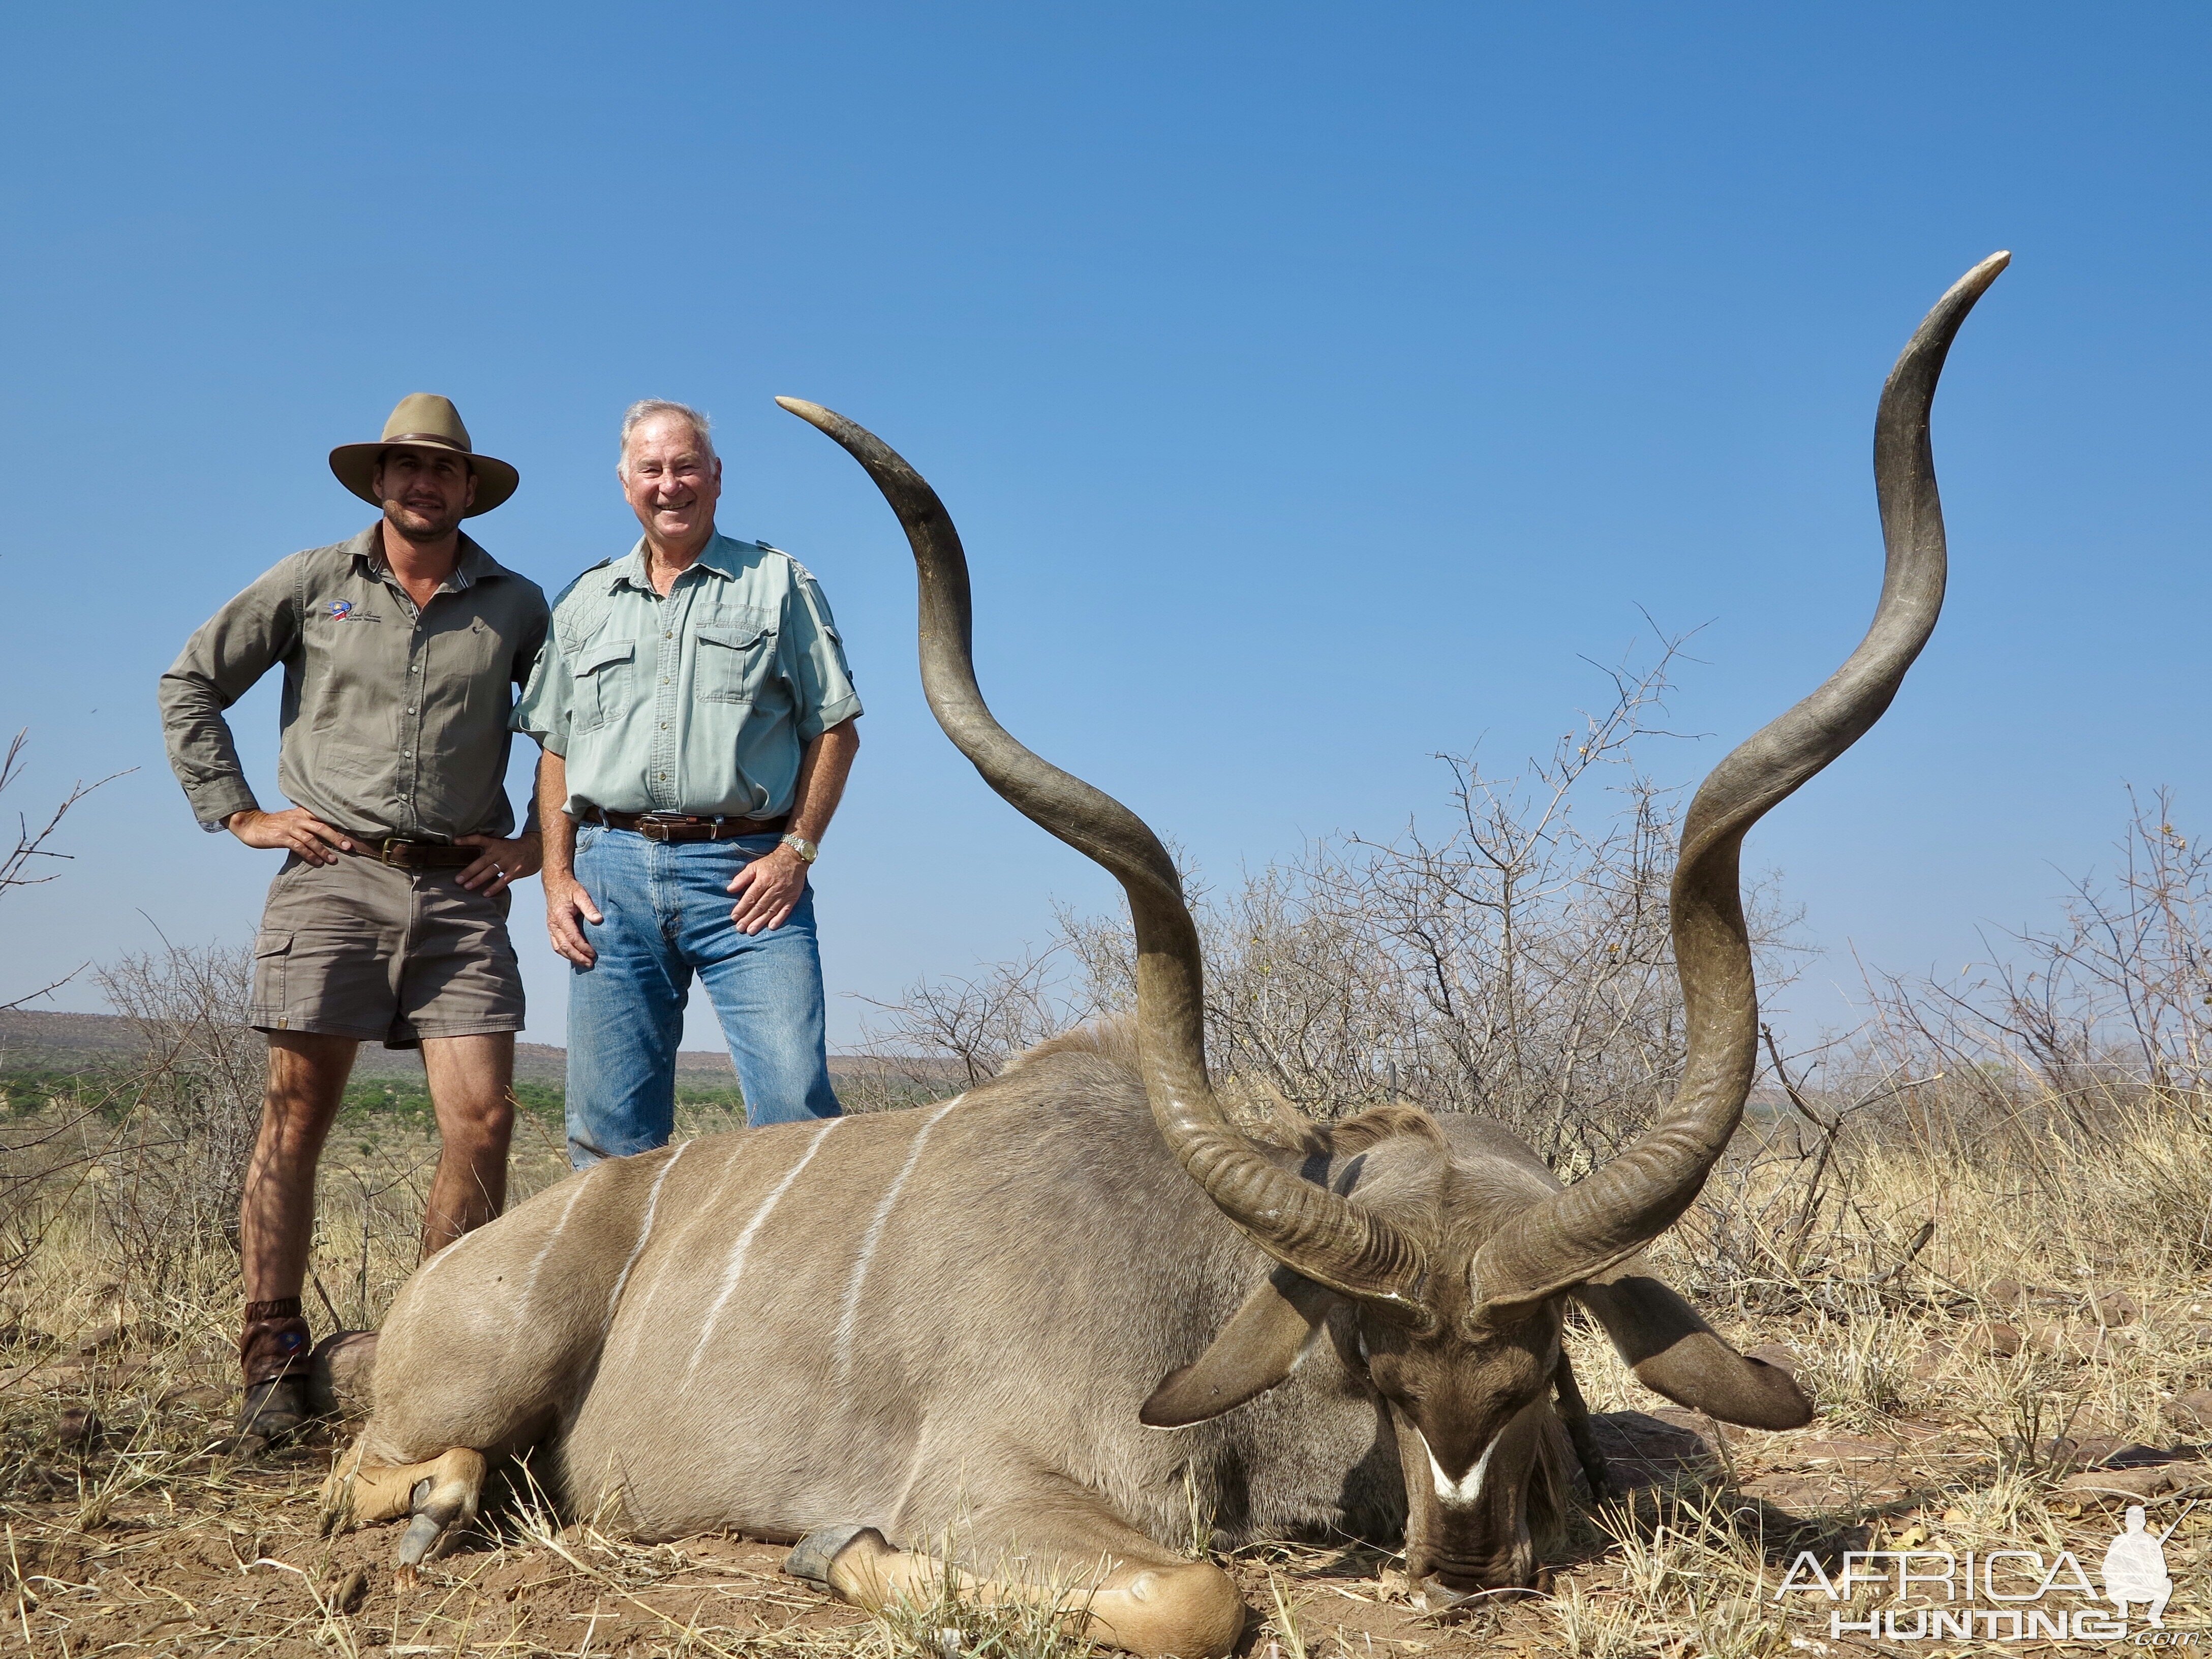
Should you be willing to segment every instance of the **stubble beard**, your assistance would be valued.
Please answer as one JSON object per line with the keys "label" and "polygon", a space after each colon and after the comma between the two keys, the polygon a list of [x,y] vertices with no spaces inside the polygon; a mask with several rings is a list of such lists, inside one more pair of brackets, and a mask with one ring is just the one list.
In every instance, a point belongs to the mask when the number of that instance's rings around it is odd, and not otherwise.
{"label": "stubble beard", "polygon": [[386,503],[385,520],[402,538],[416,544],[429,544],[441,540],[456,532],[465,515],[463,510],[458,507],[434,518],[398,501]]}

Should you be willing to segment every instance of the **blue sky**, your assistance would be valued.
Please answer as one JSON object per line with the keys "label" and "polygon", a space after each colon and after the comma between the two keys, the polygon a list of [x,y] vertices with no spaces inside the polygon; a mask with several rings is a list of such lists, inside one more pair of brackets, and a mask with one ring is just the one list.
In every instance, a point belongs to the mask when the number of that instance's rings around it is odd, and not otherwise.
{"label": "blue sky", "polygon": [[[911,568],[893,520],[849,459],[771,404],[780,392],[819,399],[875,428],[937,483],[970,546],[984,687],[1018,735],[1136,806],[1218,881],[1338,830],[1381,835],[1445,806],[1444,750],[1508,765],[1566,726],[1642,619],[1700,634],[1674,723],[1711,737],[1652,756],[1683,781],[1825,674],[1863,629],[1880,573],[1868,447],[1879,383],[1923,310],[1972,262],[2004,246],[2016,261],[1964,330],[1936,410],[1954,574],[1945,622],[1887,720],[1753,838],[1827,954],[1787,1000],[1794,1026],[1844,1019],[1852,952],[1889,969],[1955,970],[1984,929],[2044,919],[2065,872],[2102,861],[2135,785],[2173,784],[2189,823],[2212,824],[2204,779],[2208,15],[2196,7],[737,6],[662,15],[560,7],[18,8],[3,27],[0,726],[31,728],[30,767],[4,805],[35,811],[78,778],[134,767],[68,821],[62,878],[0,907],[0,1000],[126,948],[248,935],[275,860],[197,831],[163,761],[152,687],[192,627],[269,563],[366,522],[323,461],[412,390],[445,391],[524,486],[477,529],[493,553],[554,589],[635,535],[611,477],[614,423],[632,398],[670,395],[713,410],[730,470],[722,524],[798,552],[836,603],[869,708],[862,761],[817,875],[835,1034],[920,971],[959,971],[1044,935],[1051,901],[1106,904],[1107,880],[992,799],[928,721],[913,672]],[[562,987],[530,884],[517,904],[537,1038],[560,1041]],[[258,785],[273,804],[275,678],[235,712]],[[47,1006],[98,1007],[84,984]]]}

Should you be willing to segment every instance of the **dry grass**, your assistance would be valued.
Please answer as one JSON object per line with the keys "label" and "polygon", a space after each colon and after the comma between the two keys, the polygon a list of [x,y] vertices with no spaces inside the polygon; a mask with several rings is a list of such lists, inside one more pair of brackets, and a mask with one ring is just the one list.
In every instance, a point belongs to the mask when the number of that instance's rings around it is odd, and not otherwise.
{"label": "dry grass", "polygon": [[[1674,1282],[1702,1287],[1708,1313],[1739,1345],[1781,1344],[1823,1404],[1823,1418],[1798,1435],[1705,1431],[1717,1453],[1580,1518],[1544,1597],[1495,1606],[1454,1625],[1420,1613],[1387,1551],[1283,1545],[1224,1560],[1246,1591],[1259,1659],[1335,1659],[1511,1647],[1599,1658],[1771,1655],[1825,1636],[1827,1604],[1772,1601],[1792,1554],[1906,1540],[1929,1549],[2071,1548],[2094,1570],[2121,1503],[2067,1486],[2086,1464],[2129,1442],[2166,1448],[2197,1432],[2176,1427],[2172,1401],[2212,1381],[2212,1309],[2194,1238],[2212,1187],[2212,1127],[2189,1113],[2113,1120],[2100,1134],[1970,1131],[1923,1095],[1915,1109],[1837,1138],[1813,1183],[1816,1147],[1771,1122],[1656,1255]],[[40,1653],[264,1651],[275,1654],[682,1654],[940,1659],[967,1654],[1066,1659],[1078,1649],[1066,1601],[980,1607],[955,1589],[870,1620],[780,1576],[781,1550],[723,1537],[641,1547],[605,1518],[562,1521],[523,1486],[495,1507],[483,1538],[439,1564],[411,1598],[393,1591],[384,1531],[317,1540],[312,1498],[328,1448],[242,1468],[214,1453],[232,1401],[235,1261],[219,1233],[173,1242],[158,1276],[132,1255],[130,1204],[163,1126],[98,1102],[10,1121],[7,1227],[27,1249],[0,1290],[0,1639]],[[413,1133],[369,1123],[334,1139],[325,1165],[315,1255],[317,1326],[370,1324],[409,1271],[432,1149]],[[1594,1411],[1662,1410],[1594,1331],[1574,1328],[1569,1344]],[[2169,1622],[2196,1623],[2212,1511],[2196,1510],[2168,1546],[2182,1587]],[[554,1132],[526,1120],[515,1184],[531,1191],[563,1169]],[[2171,1491],[2145,1493],[2158,1528],[2174,1521],[2209,1471],[2185,1460]],[[1206,1518],[1194,1511],[1189,1547],[1207,1553]]]}

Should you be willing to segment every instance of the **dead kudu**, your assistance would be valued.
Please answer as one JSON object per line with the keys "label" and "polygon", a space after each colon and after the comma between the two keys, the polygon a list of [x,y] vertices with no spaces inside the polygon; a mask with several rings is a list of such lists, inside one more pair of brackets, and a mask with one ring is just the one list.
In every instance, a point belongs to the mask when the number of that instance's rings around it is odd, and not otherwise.
{"label": "dead kudu", "polygon": [[971,669],[969,574],[957,534],[932,489],[872,434],[817,405],[783,400],[860,461],[904,525],[919,568],[922,678],[939,722],[995,790],[1035,822],[1112,871],[1128,892],[1139,952],[1133,1051],[1112,1030],[1050,1042],[959,1099],[903,1111],[723,1134],[598,1166],[555,1187],[429,1261],[401,1291],[377,1340],[371,1419],[325,1489],[332,1525],[412,1516],[399,1554],[409,1576],[453,1523],[475,1513],[488,1461],[532,1451],[534,1476],[573,1511],[609,1504],[644,1538],[730,1528],[799,1543],[791,1569],[864,1606],[927,1587],[948,1547],[985,1596],[1079,1584],[1097,1638],[1145,1654],[1220,1655],[1237,1639],[1244,1611],[1227,1576],[1180,1553],[1195,1503],[1225,1546],[1275,1534],[1402,1538],[1410,1576],[1435,1605],[1534,1581],[1539,1532],[1562,1503],[1565,1436],[1580,1407],[1559,1340],[1567,1299],[1578,1299],[1656,1392],[1732,1422],[1775,1429],[1804,1424],[1812,1407],[1786,1374],[1736,1354],[1646,1269],[1638,1254],[1685,1212],[1737,1127],[1754,1069],[1755,990],[1739,893],[1738,848],[1748,827],[1873,726],[1932,630],[1945,589],[1945,545],[1927,422],[1954,332],[2008,259],[1999,253],[1971,270],[1929,313],[1884,387],[1874,448],[1888,562],[1871,630],[1832,678],[1726,757],[1698,791],[1683,835],[1670,916],[1687,1014],[1687,1057],[1677,1096],[1632,1146],[1569,1188],[1495,1125],[1385,1106],[1280,1147],[1257,1144],[1231,1125],[1207,1083],[1197,937],[1168,854],[1133,813],[1018,745],[986,708]]}

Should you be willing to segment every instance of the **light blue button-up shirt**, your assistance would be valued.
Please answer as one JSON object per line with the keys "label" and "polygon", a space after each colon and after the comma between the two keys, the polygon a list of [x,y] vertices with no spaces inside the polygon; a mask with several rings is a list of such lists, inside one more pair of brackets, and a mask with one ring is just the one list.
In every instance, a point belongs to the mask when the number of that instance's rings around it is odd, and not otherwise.
{"label": "light blue button-up shirt", "polygon": [[645,545],[585,572],[555,602],[548,639],[514,714],[514,726],[565,759],[570,814],[591,806],[618,811],[775,818],[790,811],[804,747],[823,732],[862,713],[830,609],[813,576],[791,556],[769,545],[717,535],[663,598],[647,576]]}

